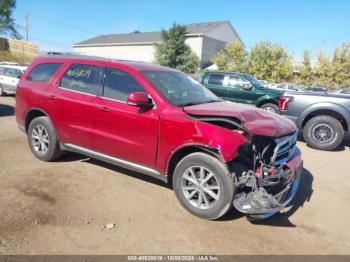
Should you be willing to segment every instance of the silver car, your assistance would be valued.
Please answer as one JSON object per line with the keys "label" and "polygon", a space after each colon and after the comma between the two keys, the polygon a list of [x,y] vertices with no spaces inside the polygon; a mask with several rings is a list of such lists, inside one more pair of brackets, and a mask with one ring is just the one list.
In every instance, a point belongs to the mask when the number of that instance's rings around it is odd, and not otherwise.
{"label": "silver car", "polygon": [[4,66],[0,66],[0,96],[7,94],[15,94],[16,92],[17,86],[19,79],[22,75],[26,67],[20,66],[13,66],[8,65]]}
{"label": "silver car", "polygon": [[304,92],[305,90],[304,88],[298,85],[289,83],[279,83],[281,84],[277,84],[271,87],[273,89],[277,89],[282,90],[280,89],[287,91],[293,91]]}

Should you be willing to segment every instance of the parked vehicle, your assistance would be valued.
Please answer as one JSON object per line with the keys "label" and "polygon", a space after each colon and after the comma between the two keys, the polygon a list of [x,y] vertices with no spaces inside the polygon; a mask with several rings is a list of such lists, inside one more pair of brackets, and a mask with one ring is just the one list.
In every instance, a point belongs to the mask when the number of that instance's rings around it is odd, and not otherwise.
{"label": "parked vehicle", "polygon": [[350,87],[346,87],[346,88],[341,89],[333,93],[336,94],[350,95]]}
{"label": "parked vehicle", "polygon": [[199,83],[203,82],[202,81],[202,77],[196,74],[189,74],[187,75],[191,77],[191,78]]}
{"label": "parked vehicle", "polygon": [[297,129],[293,122],[279,115],[249,106],[223,101],[203,86],[181,72],[165,67],[138,62],[117,61],[79,57],[49,56],[37,58],[23,75],[18,86],[16,101],[16,117],[19,128],[26,132],[31,151],[38,158],[44,161],[51,161],[59,158],[64,151],[76,152],[152,176],[172,185],[178,199],[183,206],[193,214],[206,219],[215,219],[221,217],[233,206],[251,218],[258,219],[269,217],[285,207],[295,195],[300,179],[302,164],[299,150],[296,146]]}
{"label": "parked vehicle", "polygon": [[279,83],[281,84],[277,84],[271,87],[273,89],[283,90],[286,91],[290,91],[305,92],[306,90],[302,87],[298,85],[289,83]]}
{"label": "parked vehicle", "polygon": [[314,148],[324,150],[332,150],[338,147],[343,140],[345,134],[349,132],[350,122],[350,97],[334,94],[312,93],[310,92],[306,93],[286,92],[283,97],[280,98],[279,103],[281,114],[287,117],[296,123],[297,127],[303,130],[303,136],[308,145]]}
{"label": "parked vehicle", "polygon": [[17,86],[19,79],[23,73],[26,68],[27,67],[19,66],[0,66],[0,96],[7,94],[15,94]]}
{"label": "parked vehicle", "polygon": [[270,86],[268,82],[264,80],[258,80],[261,85],[265,87],[269,87]]}
{"label": "parked vehicle", "polygon": [[328,92],[328,89],[326,87],[322,86],[313,86],[309,87],[305,90],[308,91],[317,92],[324,93]]}
{"label": "parked vehicle", "polygon": [[254,105],[265,110],[276,113],[279,113],[278,104],[278,98],[282,95],[281,91],[272,90],[265,87],[260,82],[250,75],[238,73],[210,72],[206,72],[203,78],[203,84],[208,88],[214,93],[225,100],[242,103]]}
{"label": "parked vehicle", "polygon": [[13,66],[18,66],[19,64],[15,62],[3,61],[1,61],[0,64],[0,66],[8,65]]}

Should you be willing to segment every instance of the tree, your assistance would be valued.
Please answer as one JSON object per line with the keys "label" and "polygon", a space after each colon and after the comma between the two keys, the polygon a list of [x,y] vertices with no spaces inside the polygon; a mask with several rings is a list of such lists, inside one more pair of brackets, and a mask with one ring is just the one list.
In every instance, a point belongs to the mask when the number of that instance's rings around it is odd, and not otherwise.
{"label": "tree", "polygon": [[331,76],[333,70],[333,66],[330,58],[328,58],[321,50],[318,54],[318,62],[316,70],[316,78],[317,76],[316,84],[324,85],[326,86],[330,86],[332,85]]}
{"label": "tree", "polygon": [[155,44],[155,62],[162,65],[178,69],[187,73],[191,73],[195,72],[198,67],[198,58],[193,52],[190,47],[185,44],[186,27],[178,24],[174,23],[172,27],[168,31],[162,30],[162,37],[163,43]]}
{"label": "tree", "polygon": [[276,82],[287,81],[291,78],[293,71],[291,57],[288,53],[286,49],[279,45],[275,44],[274,45],[267,41],[263,41],[256,44],[251,50],[248,57],[247,70],[251,75],[253,75],[259,79],[263,79],[270,82]]}
{"label": "tree", "polygon": [[335,88],[350,85],[350,43],[343,43],[342,46],[338,47],[334,50],[333,55],[329,57],[321,51],[318,54],[318,63],[316,71],[317,80],[317,84],[324,85],[331,88]]}
{"label": "tree", "polygon": [[332,80],[335,86],[346,86],[350,85],[350,43],[343,43],[343,45],[335,49],[332,63],[333,65]]}
{"label": "tree", "polygon": [[248,73],[258,78],[271,82],[277,82],[286,81],[290,79],[292,75],[293,70],[290,56],[286,50],[282,46],[275,44],[274,45],[267,41],[263,41],[256,44],[251,50],[248,56],[247,69]]}
{"label": "tree", "polygon": [[217,65],[220,70],[225,71],[245,72],[246,70],[246,63],[247,53],[242,43],[238,41],[236,41],[232,43],[228,43],[225,47],[225,49],[221,51],[216,55],[213,58],[213,62]]}
{"label": "tree", "polygon": [[299,70],[299,77],[298,82],[305,85],[306,84],[310,84],[311,79],[312,81],[313,74],[313,70],[311,64],[311,59],[309,51],[304,51],[303,57],[303,61],[301,66]]}
{"label": "tree", "polygon": [[0,3],[0,34],[5,35],[9,34],[11,36],[17,39],[21,39],[21,36],[16,29],[16,26],[13,18],[12,17],[12,13],[14,9],[16,6],[16,0],[1,0]]}

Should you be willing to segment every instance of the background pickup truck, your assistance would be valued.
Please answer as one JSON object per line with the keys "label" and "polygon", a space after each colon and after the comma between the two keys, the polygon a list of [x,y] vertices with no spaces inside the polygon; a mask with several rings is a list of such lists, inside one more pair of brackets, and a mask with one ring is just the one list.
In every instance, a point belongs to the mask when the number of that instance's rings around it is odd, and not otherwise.
{"label": "background pickup truck", "polygon": [[332,150],[338,147],[344,138],[345,134],[349,132],[350,122],[350,97],[345,95],[331,94],[291,92],[286,92],[279,100],[279,107],[281,114],[287,117],[296,123],[297,127],[302,130],[303,136],[308,145],[314,148],[324,150]]}
{"label": "background pickup truck", "polygon": [[241,103],[250,104],[255,106],[275,113],[279,113],[278,104],[278,98],[282,95],[282,91],[273,90],[269,89],[264,86],[256,79],[253,76],[246,74],[231,72],[206,72],[203,78],[202,83],[214,93],[218,96],[226,100]]}

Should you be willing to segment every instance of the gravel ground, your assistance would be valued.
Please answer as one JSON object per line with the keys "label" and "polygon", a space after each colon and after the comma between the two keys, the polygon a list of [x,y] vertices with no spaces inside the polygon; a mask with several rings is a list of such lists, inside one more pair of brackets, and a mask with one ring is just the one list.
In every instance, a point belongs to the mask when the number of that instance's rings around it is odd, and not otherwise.
{"label": "gravel ground", "polygon": [[[194,217],[181,207],[172,191],[160,182],[151,178],[75,154],[66,154],[59,162],[47,163],[38,160],[30,153],[25,135],[17,129],[14,114],[14,97],[0,97],[0,254],[245,254],[350,254],[350,228],[349,224],[350,208],[350,157],[349,142],[334,152],[324,152],[311,149],[302,142],[298,144],[302,152],[305,166],[302,177],[302,185],[292,208],[258,224],[252,224],[243,216],[233,211],[219,221],[207,221]],[[108,223],[115,224],[114,228],[109,229],[103,228]]]}

